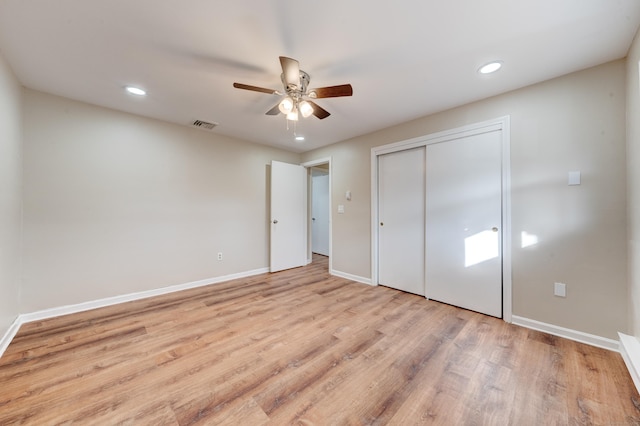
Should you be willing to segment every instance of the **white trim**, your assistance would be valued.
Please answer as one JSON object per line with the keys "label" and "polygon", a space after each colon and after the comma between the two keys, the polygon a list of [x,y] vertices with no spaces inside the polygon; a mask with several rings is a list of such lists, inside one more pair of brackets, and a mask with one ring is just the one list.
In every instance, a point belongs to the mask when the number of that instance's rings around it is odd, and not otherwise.
{"label": "white trim", "polygon": [[502,316],[504,321],[512,322],[512,270],[511,243],[512,227],[511,217],[510,140],[510,115],[439,132],[385,145],[371,148],[371,278],[371,285],[377,285],[379,280],[378,273],[378,191],[378,156],[395,152],[474,135],[500,130],[502,138],[502,221],[502,251],[503,263]]}
{"label": "white trim", "polygon": [[511,132],[510,127],[510,116],[501,117],[502,141],[502,183],[503,187],[502,198],[502,219],[503,223],[502,246],[502,252],[503,262],[502,266],[503,282],[503,320],[507,322],[512,322],[512,238],[511,184],[510,137]]}
{"label": "white trim", "polygon": [[509,116],[499,117],[499,118],[460,127],[401,141],[372,148],[372,152],[375,152],[376,156],[423,146],[430,144],[437,143],[460,138],[489,132],[498,130],[505,129],[504,123],[509,121]]}
{"label": "white trim", "polygon": [[269,272],[269,267],[249,271],[207,279],[140,292],[133,293],[84,302],[78,304],[62,306],[20,315],[21,323],[43,320],[69,314],[77,313],[95,309],[143,299],[151,297],[158,296],[223,282],[252,276]]}
{"label": "white trim", "polygon": [[21,317],[20,314],[9,327],[5,334],[0,339],[0,358],[2,356],[17,333],[22,324]]}
{"label": "white trim", "polygon": [[330,274],[338,277],[346,279],[365,284],[372,285],[372,283],[371,279],[343,272],[331,269],[330,270]]}
{"label": "white trim", "polygon": [[379,229],[378,226],[379,221],[378,208],[378,177],[379,173],[378,166],[378,152],[372,147],[371,154],[371,162],[370,166],[371,174],[370,191],[371,205],[370,209],[371,219],[370,230],[371,240],[371,285],[377,286],[379,281],[378,272],[378,255],[379,251],[378,238]]}
{"label": "white trim", "polygon": [[615,340],[591,334],[546,323],[514,315],[512,317],[512,323],[516,325],[535,330],[540,331],[557,336],[582,343],[618,352],[619,350],[619,342]]}
{"label": "white trim", "polygon": [[618,333],[620,341],[620,353],[626,365],[638,392],[640,392],[640,342],[636,337],[623,334],[624,333]]}

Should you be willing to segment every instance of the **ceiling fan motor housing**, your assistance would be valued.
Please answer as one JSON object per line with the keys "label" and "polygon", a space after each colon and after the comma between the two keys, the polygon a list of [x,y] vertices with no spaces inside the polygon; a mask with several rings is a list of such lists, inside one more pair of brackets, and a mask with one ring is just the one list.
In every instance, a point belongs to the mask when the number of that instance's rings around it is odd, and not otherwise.
{"label": "ceiling fan motor housing", "polygon": [[310,81],[310,77],[305,71],[301,70],[299,72],[299,85],[287,84],[286,82],[284,73],[281,74],[281,79],[288,95],[297,100],[301,99],[306,93],[308,85]]}

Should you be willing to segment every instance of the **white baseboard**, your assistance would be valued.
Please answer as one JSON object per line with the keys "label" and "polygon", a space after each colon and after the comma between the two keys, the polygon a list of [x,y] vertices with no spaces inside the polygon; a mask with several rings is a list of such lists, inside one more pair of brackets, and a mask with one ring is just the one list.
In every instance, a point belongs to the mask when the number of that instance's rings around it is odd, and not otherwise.
{"label": "white baseboard", "polygon": [[161,295],[168,294],[180,291],[252,276],[270,272],[268,267],[254,270],[212,278],[150,290],[111,297],[76,304],[57,307],[19,315],[0,341],[0,358],[18,331],[21,325],[30,322],[37,321],[90,310],[114,305]]}
{"label": "white baseboard", "polygon": [[623,334],[618,332],[620,340],[620,353],[626,365],[638,392],[640,392],[640,342],[636,337]]}
{"label": "white baseboard", "polygon": [[512,320],[513,324],[565,338],[582,343],[614,351],[619,351],[619,345],[618,341],[611,339],[553,325],[526,318],[513,315]]}
{"label": "white baseboard", "polygon": [[5,334],[0,339],[0,358],[2,356],[17,333],[22,323],[19,315],[9,327]]}
{"label": "white baseboard", "polygon": [[262,268],[254,270],[212,278],[181,284],[175,285],[139,292],[90,301],[77,304],[53,308],[20,315],[21,323],[43,320],[64,315],[71,314],[118,304],[147,298],[214,284],[269,272],[269,268]]}
{"label": "white baseboard", "polygon": [[372,285],[372,282],[370,278],[361,277],[359,276],[343,272],[332,269],[329,274],[339,277],[365,284]]}

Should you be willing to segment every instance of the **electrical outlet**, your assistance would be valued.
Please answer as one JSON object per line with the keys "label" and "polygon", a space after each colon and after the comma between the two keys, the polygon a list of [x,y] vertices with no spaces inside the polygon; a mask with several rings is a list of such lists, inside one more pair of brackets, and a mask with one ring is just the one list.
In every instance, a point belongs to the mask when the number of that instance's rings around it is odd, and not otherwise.
{"label": "electrical outlet", "polygon": [[222,252],[218,252],[217,256],[217,260],[220,261],[223,259],[223,254]]}
{"label": "electrical outlet", "polygon": [[555,283],[554,284],[554,295],[557,296],[562,297],[566,297],[566,284],[557,282]]}

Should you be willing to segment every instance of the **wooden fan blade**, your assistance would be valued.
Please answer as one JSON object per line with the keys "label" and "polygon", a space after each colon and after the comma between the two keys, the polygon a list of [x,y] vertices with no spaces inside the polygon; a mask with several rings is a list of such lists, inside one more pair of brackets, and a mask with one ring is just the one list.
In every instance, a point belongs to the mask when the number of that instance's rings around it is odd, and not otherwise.
{"label": "wooden fan blade", "polygon": [[248,90],[253,91],[270,94],[277,94],[277,90],[270,89],[254,86],[238,83],[233,83],[233,87],[240,89]]}
{"label": "wooden fan blade", "polygon": [[266,115],[278,115],[280,112],[279,107],[279,103],[273,107],[273,108],[266,112]]}
{"label": "wooden fan blade", "polygon": [[311,101],[307,100],[307,101],[313,108],[313,115],[320,119],[323,119],[331,115],[330,114],[330,113],[315,103]]}
{"label": "wooden fan blade", "polygon": [[308,96],[314,98],[327,98],[334,97],[353,96],[353,90],[351,84],[346,84],[342,85],[325,87],[309,90]]}
{"label": "wooden fan blade", "polygon": [[297,60],[290,58],[281,56],[279,57],[284,76],[284,79],[288,87],[289,86],[295,86],[296,88],[300,88],[300,74],[299,63]]}

